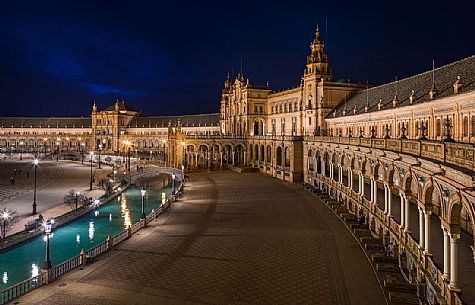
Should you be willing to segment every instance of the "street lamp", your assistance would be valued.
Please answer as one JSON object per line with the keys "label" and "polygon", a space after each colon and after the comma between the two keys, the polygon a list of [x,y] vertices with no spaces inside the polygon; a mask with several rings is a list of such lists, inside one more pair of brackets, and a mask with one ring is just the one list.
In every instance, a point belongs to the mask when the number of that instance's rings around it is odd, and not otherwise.
{"label": "street lamp", "polygon": [[181,143],[182,147],[182,167],[185,163],[185,148],[186,142],[182,141]]}
{"label": "street lamp", "polygon": [[46,235],[45,242],[46,240],[46,250],[45,261],[43,267],[43,269],[49,270],[48,269],[52,268],[52,265],[50,259],[50,254],[49,243],[50,235],[52,231],[54,223],[54,219],[50,219],[49,221],[46,221],[43,223],[44,231]]}
{"label": "street lamp", "polygon": [[141,216],[141,220],[146,220],[146,217],[144,207],[144,201],[146,193],[146,191],[145,187],[142,187],[141,192],[142,199],[141,204],[141,208],[142,212]]}
{"label": "street lamp", "polygon": [[11,216],[9,211],[4,211],[0,216],[1,216],[3,220],[2,225],[3,226],[2,233],[2,238],[5,238],[6,234],[6,223],[10,217]]}
{"label": "street lamp", "polygon": [[175,195],[175,177],[176,179],[175,173],[172,173],[172,195]]}
{"label": "street lamp", "polygon": [[56,143],[57,149],[56,147],[57,153],[57,163],[59,160],[59,148],[60,142],[58,141],[60,140],[56,141]]}
{"label": "street lamp", "polygon": [[84,150],[85,144],[83,141],[81,144],[81,152],[80,150],[81,154],[81,161],[83,165],[84,163]]}
{"label": "street lamp", "polygon": [[92,150],[90,153],[90,191],[92,191],[93,181],[93,159],[94,153]]}
{"label": "street lamp", "polygon": [[39,162],[39,160],[38,159],[34,159],[33,163],[34,167],[34,195],[32,207],[32,215],[35,215],[37,212],[37,205],[36,201],[37,193],[37,169]]}
{"label": "street lamp", "polygon": [[44,138],[43,140],[44,144],[43,142],[44,146],[44,157],[46,157],[47,151],[46,142],[47,144],[47,138]]}
{"label": "street lamp", "polygon": [[182,179],[184,182],[185,178],[184,171],[185,166],[183,165],[181,166],[182,172]]}
{"label": "street lamp", "polygon": [[24,142],[22,141],[18,144],[20,144],[20,160],[22,160],[22,155]]}
{"label": "street lamp", "polygon": [[166,148],[166,140],[164,139],[162,140],[163,146],[163,158],[165,167],[167,166],[166,157],[167,159]]}
{"label": "street lamp", "polygon": [[75,194],[75,208],[76,212],[78,208],[78,198],[80,194],[80,193],[78,190]]}
{"label": "street lamp", "polygon": [[103,146],[101,145],[103,144],[99,144],[98,148],[99,164],[98,168],[101,169],[101,151]]}

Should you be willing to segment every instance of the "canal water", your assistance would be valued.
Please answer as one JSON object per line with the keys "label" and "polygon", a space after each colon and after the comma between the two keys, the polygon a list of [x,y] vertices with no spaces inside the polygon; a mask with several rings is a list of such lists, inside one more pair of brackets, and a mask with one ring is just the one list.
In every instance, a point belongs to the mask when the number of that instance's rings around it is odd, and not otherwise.
{"label": "canal water", "polygon": [[[53,230],[50,240],[50,258],[53,266],[63,262],[79,254],[82,248],[86,250],[106,240],[108,235],[114,236],[120,233],[130,225],[139,221],[141,213],[141,198],[140,187],[137,186],[129,189],[116,199],[85,215],[65,225]],[[27,279],[36,273],[43,265],[45,257],[45,245],[44,234],[20,245],[0,253],[0,291]],[[147,190],[145,201],[145,210],[147,215],[154,209],[160,208],[161,204],[162,191],[166,193],[168,198],[172,192],[168,177],[160,174],[155,180],[147,179],[144,186]]]}

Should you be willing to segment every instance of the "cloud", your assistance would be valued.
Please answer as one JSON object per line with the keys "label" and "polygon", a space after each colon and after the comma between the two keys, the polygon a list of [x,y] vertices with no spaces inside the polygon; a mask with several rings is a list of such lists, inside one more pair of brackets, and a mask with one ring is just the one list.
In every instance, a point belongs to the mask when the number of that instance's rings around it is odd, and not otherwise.
{"label": "cloud", "polygon": [[112,86],[100,84],[92,83],[83,83],[84,87],[88,90],[93,94],[96,95],[102,95],[111,94],[123,96],[134,97],[140,97],[149,96],[150,92],[138,90],[133,90],[120,88]]}

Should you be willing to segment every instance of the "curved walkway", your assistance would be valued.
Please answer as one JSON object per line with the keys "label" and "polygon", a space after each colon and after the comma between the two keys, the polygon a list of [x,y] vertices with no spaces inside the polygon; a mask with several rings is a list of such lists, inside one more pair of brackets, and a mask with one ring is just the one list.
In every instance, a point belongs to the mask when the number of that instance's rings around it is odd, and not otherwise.
{"label": "curved walkway", "polygon": [[20,304],[296,304],[386,304],[374,274],[366,258],[350,232],[330,210],[298,186],[254,173],[242,174],[232,172],[192,175],[185,188],[185,196],[172,207],[170,212],[156,220],[134,237],[116,247],[113,251],[81,270],[74,271],[53,284],[39,289],[19,299]]}

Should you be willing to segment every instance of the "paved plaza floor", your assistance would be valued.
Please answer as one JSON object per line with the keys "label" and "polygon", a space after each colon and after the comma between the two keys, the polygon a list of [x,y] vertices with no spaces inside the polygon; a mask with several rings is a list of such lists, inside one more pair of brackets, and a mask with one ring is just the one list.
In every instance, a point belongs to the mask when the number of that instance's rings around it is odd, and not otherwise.
{"label": "paved plaza floor", "polygon": [[230,171],[215,173],[192,174],[185,188],[185,194],[170,210],[137,234],[83,269],[74,271],[48,286],[36,290],[18,300],[19,304],[242,304],[355,304],[368,305],[387,304],[369,262],[353,237],[332,211],[299,186],[255,173],[238,174]]}
{"label": "paved plaza floor", "polygon": [[[37,170],[37,212],[47,218],[61,215],[71,210],[71,208],[64,204],[64,196],[71,190],[76,190],[89,197],[99,197],[105,192],[96,188],[91,192],[89,191],[90,171],[90,165],[77,162],[41,160]],[[34,179],[34,167],[32,163],[32,159],[25,157],[23,161],[17,160],[4,160],[0,161],[0,209],[5,207],[16,211],[20,219],[8,233],[10,235],[24,229],[24,224],[28,221],[36,218],[39,216],[31,216],[33,199]],[[93,173],[98,180],[112,171],[111,167],[105,166],[100,170],[94,166]],[[15,180],[15,185],[10,185],[10,179],[12,176]]]}

